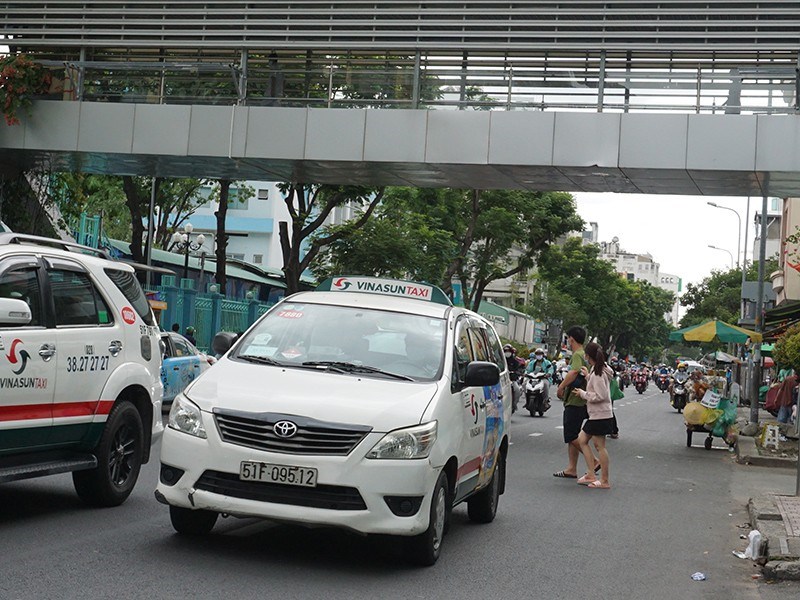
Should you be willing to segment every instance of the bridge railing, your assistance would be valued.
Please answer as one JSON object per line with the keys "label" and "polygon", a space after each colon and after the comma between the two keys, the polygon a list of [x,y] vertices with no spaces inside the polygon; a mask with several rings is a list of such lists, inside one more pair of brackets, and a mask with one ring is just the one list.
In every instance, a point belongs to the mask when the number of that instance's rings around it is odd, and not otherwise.
{"label": "bridge railing", "polygon": [[168,104],[210,104],[299,107],[494,110],[559,110],[605,112],[666,112],[746,114],[800,112],[797,55],[786,53],[755,55],[712,53],[707,55],[651,54],[626,52],[554,53],[526,56],[464,54],[455,56],[437,55],[331,55],[323,52],[255,54],[244,51],[238,54],[205,56],[199,60],[184,60],[175,55],[152,60],[114,55],[112,60],[84,60],[68,57],[47,57],[42,60],[63,83],[63,91],[50,96],[55,99]]}

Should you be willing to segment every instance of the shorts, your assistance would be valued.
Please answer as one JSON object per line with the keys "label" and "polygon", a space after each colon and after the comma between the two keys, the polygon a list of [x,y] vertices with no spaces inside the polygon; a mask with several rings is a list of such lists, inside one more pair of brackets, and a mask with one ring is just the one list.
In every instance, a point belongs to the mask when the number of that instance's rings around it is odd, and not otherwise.
{"label": "shorts", "polygon": [[583,426],[583,430],[587,435],[594,436],[605,436],[614,433],[615,418],[606,418],[608,419],[587,420]]}
{"label": "shorts", "polygon": [[570,443],[578,438],[583,423],[588,417],[588,413],[585,406],[577,406],[567,405],[564,407],[563,420],[563,433],[565,443]]}

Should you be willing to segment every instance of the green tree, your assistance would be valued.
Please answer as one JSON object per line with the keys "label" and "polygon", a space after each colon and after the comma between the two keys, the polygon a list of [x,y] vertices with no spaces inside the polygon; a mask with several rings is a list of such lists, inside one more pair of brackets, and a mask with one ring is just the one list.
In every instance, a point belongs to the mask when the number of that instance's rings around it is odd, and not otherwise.
{"label": "green tree", "polygon": [[[425,214],[408,211],[408,205],[398,196],[387,194],[373,216],[359,229],[333,242],[322,250],[312,269],[316,278],[321,279],[338,274],[358,274],[438,283],[457,248],[457,243],[449,232],[440,228]],[[349,226],[346,224],[325,228],[324,234],[329,235]]]}
{"label": "green tree", "polygon": [[[357,186],[309,185],[302,183],[287,183],[279,186],[291,220],[279,222],[279,237],[283,260],[283,269],[287,286],[287,295],[300,290],[300,278],[305,270],[310,268],[323,248],[351,234],[361,228],[368,220],[384,195],[384,188],[373,188]],[[358,214],[344,226],[324,234],[320,231],[334,209],[346,205],[363,208]]]}
{"label": "green tree", "polygon": [[585,325],[590,336],[596,338],[603,347],[610,351],[616,350],[623,354],[652,355],[664,349],[670,329],[664,317],[674,302],[672,294],[643,282],[627,282],[615,272],[612,264],[599,258],[599,248],[595,245],[584,245],[579,238],[570,238],[561,247],[552,246],[542,253],[539,264],[539,277],[547,285],[543,287],[544,300],[537,315],[543,321],[559,319],[567,326],[575,324]]}
{"label": "green tree", "polygon": [[[741,308],[741,270],[731,269],[723,271],[715,270],[698,284],[689,283],[680,301],[681,305],[688,308],[680,323],[681,328],[704,322],[711,319],[716,319],[735,324],[739,319]],[[752,281],[758,279],[758,264],[749,265],[747,273],[747,280]],[[777,262],[773,260],[766,260],[765,281],[768,281],[769,274],[777,269]]]}

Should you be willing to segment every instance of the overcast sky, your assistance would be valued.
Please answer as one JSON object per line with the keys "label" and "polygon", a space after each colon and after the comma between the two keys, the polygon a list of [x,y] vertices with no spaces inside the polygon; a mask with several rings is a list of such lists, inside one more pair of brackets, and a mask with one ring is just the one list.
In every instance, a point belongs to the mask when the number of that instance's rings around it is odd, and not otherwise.
{"label": "overcast sky", "polygon": [[709,201],[738,210],[742,220],[741,243],[744,247],[745,226],[748,230],[747,257],[751,261],[755,228],[753,222],[755,213],[761,209],[762,197],[750,197],[750,218],[745,219],[747,197],[727,197],[616,194],[607,193],[575,193],[580,216],[587,222],[598,222],[600,243],[618,236],[622,250],[633,253],[650,253],[662,272],[680,276],[683,280],[683,289],[688,282],[698,283],[714,269],[722,270],[730,268],[731,258],[727,252],[708,248],[710,244],[728,250],[736,263],[737,250],[738,220],[734,212],[706,205]]}

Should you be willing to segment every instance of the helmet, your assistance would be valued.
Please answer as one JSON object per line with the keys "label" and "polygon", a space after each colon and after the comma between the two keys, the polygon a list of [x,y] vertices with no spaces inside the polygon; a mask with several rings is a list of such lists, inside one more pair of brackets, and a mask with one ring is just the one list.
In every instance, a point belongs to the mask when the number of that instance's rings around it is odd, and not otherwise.
{"label": "helmet", "polygon": [[511,345],[509,344],[505,344],[503,347],[503,351],[506,352],[516,353],[516,352],[515,348]]}
{"label": "helmet", "polygon": [[679,369],[684,368],[682,369],[686,369],[688,365],[684,362],[682,362],[678,364],[677,368]]}
{"label": "helmet", "polygon": [[186,333],[190,335],[193,335],[195,332],[195,328],[191,326],[190,326],[186,328]]}

